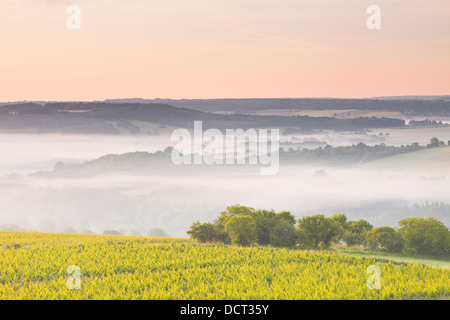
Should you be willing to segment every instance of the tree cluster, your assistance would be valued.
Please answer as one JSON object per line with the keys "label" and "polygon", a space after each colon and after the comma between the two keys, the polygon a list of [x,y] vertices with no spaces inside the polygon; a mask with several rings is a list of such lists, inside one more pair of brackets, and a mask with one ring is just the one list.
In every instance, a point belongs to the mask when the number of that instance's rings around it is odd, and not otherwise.
{"label": "tree cluster", "polygon": [[347,221],[345,214],[340,214],[329,217],[318,215],[303,217],[297,221],[291,213],[287,211],[276,212],[272,210],[259,210],[239,205],[234,205],[226,208],[214,222],[201,223],[198,221],[193,223],[187,233],[190,237],[202,243],[211,242],[219,242],[227,244],[244,245],[270,245],[278,247],[293,247],[297,246],[316,249],[329,247],[331,243],[345,239],[351,244],[363,244],[365,240],[365,233],[374,227],[363,219],[356,221]]}
{"label": "tree cluster", "polygon": [[192,238],[202,243],[213,242],[245,246],[252,245],[269,245],[277,247],[298,247],[304,249],[327,249],[334,243],[340,243],[348,246],[359,245],[375,250],[382,250],[392,253],[403,253],[417,255],[439,257],[448,257],[450,253],[450,231],[443,223],[433,218],[409,218],[399,221],[399,229],[386,226],[374,228],[367,220],[347,221],[346,214],[337,214],[329,217],[319,214],[302,217],[296,221],[295,217],[288,211],[259,210],[239,205],[228,206],[215,221],[206,223],[194,222],[187,233]]}
{"label": "tree cluster", "polygon": [[257,244],[262,245],[268,245],[288,247],[293,247],[296,243],[295,217],[290,212],[282,211],[278,213],[272,210],[256,210],[252,208],[239,205],[228,206],[213,223],[206,223],[194,222],[187,233],[192,238],[202,242],[221,242],[226,244],[247,245]]}
{"label": "tree cluster", "polygon": [[333,147],[329,145],[312,149],[299,149],[295,150],[292,148],[288,151],[280,150],[280,159],[284,162],[310,161],[321,162],[346,163],[345,164],[366,162],[386,157],[403,154],[437,146],[443,146],[442,142],[435,138],[431,138],[428,147],[422,147],[416,142],[409,145],[395,146],[388,146],[383,143],[372,146],[360,143],[349,146],[343,146]]}

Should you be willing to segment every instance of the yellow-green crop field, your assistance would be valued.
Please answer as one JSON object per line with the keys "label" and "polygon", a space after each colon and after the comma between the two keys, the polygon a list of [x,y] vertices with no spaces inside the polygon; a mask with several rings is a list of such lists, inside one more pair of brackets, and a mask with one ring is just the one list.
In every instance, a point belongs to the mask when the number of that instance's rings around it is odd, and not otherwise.
{"label": "yellow-green crop field", "polygon": [[[213,245],[198,245],[186,239],[40,233],[20,232],[0,232],[0,299],[388,299],[445,298],[450,295],[450,270],[415,264],[395,264],[334,253],[253,247],[249,248]],[[380,289],[368,289],[367,282],[371,274],[366,270],[371,264],[380,267]],[[81,283],[78,289],[72,286],[77,283],[67,271],[69,266],[79,266]]]}

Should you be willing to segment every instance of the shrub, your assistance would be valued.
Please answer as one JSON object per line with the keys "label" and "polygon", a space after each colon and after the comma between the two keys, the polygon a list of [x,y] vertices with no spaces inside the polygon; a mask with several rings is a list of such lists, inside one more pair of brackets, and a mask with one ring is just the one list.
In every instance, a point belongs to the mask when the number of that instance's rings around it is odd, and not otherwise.
{"label": "shrub", "polygon": [[198,220],[196,223],[195,221],[187,232],[188,235],[192,238],[202,243],[211,242],[212,242],[216,241],[218,237],[217,238],[218,233],[214,224],[210,223],[200,223]]}

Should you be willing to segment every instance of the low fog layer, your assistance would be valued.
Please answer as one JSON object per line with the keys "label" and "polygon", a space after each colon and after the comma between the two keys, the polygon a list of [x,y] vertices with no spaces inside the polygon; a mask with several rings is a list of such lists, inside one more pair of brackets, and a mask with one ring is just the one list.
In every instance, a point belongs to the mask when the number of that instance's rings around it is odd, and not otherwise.
{"label": "low fog layer", "polygon": [[[395,160],[384,159],[376,163],[346,168],[327,166],[303,165],[281,166],[278,174],[271,176],[260,176],[259,165],[244,167],[229,165],[210,167],[187,166],[171,170],[162,170],[150,167],[145,170],[105,170],[100,174],[86,177],[60,178],[28,175],[29,171],[52,170],[56,159],[72,159],[79,162],[111,153],[163,150],[167,145],[167,137],[114,137],[62,136],[16,136],[15,141],[10,134],[7,141],[3,136],[1,145],[4,155],[1,160],[3,177],[0,178],[0,226],[13,225],[26,230],[61,232],[71,228],[79,232],[91,231],[97,233],[113,229],[127,234],[133,230],[145,235],[154,227],[162,228],[172,236],[186,236],[186,232],[194,220],[211,221],[229,205],[238,204],[264,209],[289,210],[298,218],[304,215],[344,213],[351,219],[364,218],[376,226],[387,225],[396,226],[398,220],[411,215],[429,214],[429,205],[412,211],[414,204],[450,203],[450,173],[448,164],[438,168],[431,158],[425,161],[403,155],[408,165],[404,168]],[[449,225],[449,208],[445,206],[436,211],[439,219]],[[45,163],[45,168],[38,168],[40,163]]]}
{"label": "low fog layer", "polygon": [[4,175],[12,172],[19,173],[29,173],[38,170],[51,170],[57,161],[70,162],[80,162],[97,158],[106,154],[119,154],[128,152],[141,151],[152,152],[162,150],[170,144],[170,136],[166,135],[115,135],[111,136],[97,135],[69,135],[47,134],[38,135],[22,134],[0,134],[0,175]]}

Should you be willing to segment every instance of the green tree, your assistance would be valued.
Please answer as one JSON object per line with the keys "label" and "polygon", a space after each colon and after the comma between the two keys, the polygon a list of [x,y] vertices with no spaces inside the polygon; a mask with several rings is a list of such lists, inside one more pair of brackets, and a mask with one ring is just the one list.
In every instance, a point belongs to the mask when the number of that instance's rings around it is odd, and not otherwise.
{"label": "green tree", "polygon": [[348,246],[350,246],[358,244],[358,237],[355,233],[348,230],[344,233],[343,239],[347,245]]}
{"label": "green tree", "polygon": [[307,249],[315,247],[314,246],[314,240],[309,237],[307,232],[303,229],[297,228],[296,230],[297,246],[303,249]]}
{"label": "green tree", "polygon": [[344,228],[339,221],[336,220],[331,218],[325,218],[324,232],[322,236],[321,247],[324,248],[328,248],[331,244],[332,242],[336,242],[340,240],[342,237],[344,233]]}
{"label": "green tree", "polygon": [[344,240],[347,244],[349,246],[357,244],[362,245],[360,244],[366,245],[366,234],[373,229],[373,226],[367,221],[363,219],[359,219],[361,220],[347,222],[346,227],[346,231],[344,235]]}
{"label": "green tree", "polygon": [[329,247],[332,241],[337,237],[343,233],[343,229],[340,223],[334,219],[330,218],[327,218],[323,215],[317,214],[319,215],[307,216],[299,219],[298,224],[298,228],[303,234],[303,239],[306,240],[303,244],[304,246],[310,244],[314,248],[325,248]]}
{"label": "green tree", "polygon": [[229,234],[225,229],[225,226],[231,217],[236,217],[245,215],[249,215],[253,218],[256,225],[257,239],[257,243],[261,245],[267,245],[271,243],[270,236],[274,227],[280,219],[281,220],[285,221],[295,227],[295,218],[289,211],[282,211],[277,213],[273,210],[255,210],[254,208],[243,206],[238,204],[227,207],[225,211],[221,212],[220,216],[215,222],[218,231],[220,232],[223,242],[228,243],[231,241]]}
{"label": "green tree", "polygon": [[343,213],[339,214],[336,214],[330,217],[331,219],[340,223],[343,227],[345,226],[347,222],[347,218],[345,214]]}
{"label": "green tree", "polygon": [[218,228],[224,230],[225,225],[230,218],[234,216],[249,215],[253,216],[253,214],[256,210],[253,208],[248,207],[239,205],[240,204],[235,204],[237,205],[228,206],[225,211],[221,212],[215,223],[217,224]]}
{"label": "green tree", "polygon": [[250,245],[257,241],[257,233],[256,224],[252,216],[248,215],[242,215],[238,216],[233,216],[228,219],[225,225],[225,230],[231,238],[231,243],[237,245],[241,245],[245,246]]}
{"label": "green tree", "polygon": [[250,213],[254,219],[256,223],[258,238],[258,244],[263,245],[271,244],[271,235],[273,232],[276,225],[280,222],[284,222],[289,225],[295,229],[295,218],[290,212],[286,211],[282,211],[279,213],[277,213],[273,210],[258,210]]}
{"label": "green tree", "polygon": [[223,221],[224,225],[228,219],[233,216],[250,215],[251,215],[256,211],[254,208],[243,206],[239,204],[235,204],[237,205],[228,206],[225,211],[221,212],[219,218],[219,220]]}
{"label": "green tree", "polygon": [[282,211],[277,214],[277,219],[285,220],[286,221],[293,226],[295,226],[296,221],[295,216],[292,215],[291,212],[287,211]]}
{"label": "green tree", "polygon": [[325,217],[324,215],[315,215],[311,216],[306,216],[299,219],[298,224],[298,229],[303,235],[302,237],[304,241],[303,244],[307,246],[310,245],[315,248],[318,248],[320,242],[322,238],[321,235],[323,232],[323,228]]}
{"label": "green tree", "polygon": [[330,217],[330,221],[331,220],[339,224],[340,228],[339,226],[338,228],[336,224],[337,229],[338,233],[333,240],[337,242],[343,240],[344,235],[347,228],[347,218],[345,214],[343,213],[339,214],[336,214]]}
{"label": "green tree", "polygon": [[371,249],[385,248],[389,252],[394,253],[394,252],[398,253],[402,251],[405,245],[405,241],[401,233],[393,228],[385,226],[383,227],[378,227],[373,229],[367,233],[367,243]]}
{"label": "green tree", "polygon": [[406,241],[406,249],[409,253],[436,256],[448,256],[450,253],[450,231],[443,223],[432,217],[426,218],[409,218],[399,221],[400,230],[403,234]]}
{"label": "green tree", "polygon": [[283,219],[279,219],[275,224],[270,234],[270,244],[274,246],[281,247],[292,247],[296,245],[297,238],[297,234],[295,228],[292,224],[287,221]]}
{"label": "green tree", "polygon": [[258,210],[251,212],[251,215],[255,221],[256,225],[257,233],[257,240],[258,244],[263,245],[268,245],[270,242],[270,236],[271,232],[277,221],[277,214],[272,210]]}

